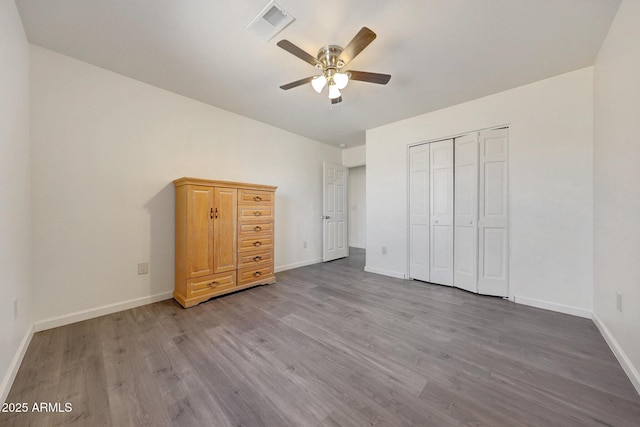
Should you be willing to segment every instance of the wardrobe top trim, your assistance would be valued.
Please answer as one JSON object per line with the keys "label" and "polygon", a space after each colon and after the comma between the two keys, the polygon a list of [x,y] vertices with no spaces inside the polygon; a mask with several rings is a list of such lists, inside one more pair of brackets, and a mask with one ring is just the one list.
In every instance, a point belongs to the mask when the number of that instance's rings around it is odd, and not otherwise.
{"label": "wardrobe top trim", "polygon": [[242,183],[238,182],[224,181],[210,180],[195,178],[183,177],[173,181],[175,187],[178,187],[186,185],[196,185],[218,187],[224,187],[244,189],[248,189],[272,191],[276,190],[278,186],[273,186],[258,184]]}

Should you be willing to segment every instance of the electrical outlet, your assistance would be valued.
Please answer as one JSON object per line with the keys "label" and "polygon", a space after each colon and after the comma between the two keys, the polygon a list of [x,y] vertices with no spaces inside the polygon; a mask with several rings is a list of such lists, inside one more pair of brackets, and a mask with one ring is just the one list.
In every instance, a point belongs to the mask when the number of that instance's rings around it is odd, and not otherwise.
{"label": "electrical outlet", "polygon": [[382,246],[381,250],[382,254],[383,255],[387,255],[387,248],[386,246]]}
{"label": "electrical outlet", "polygon": [[147,262],[143,263],[139,263],[138,266],[138,275],[141,275],[148,274],[149,264],[150,263]]}
{"label": "electrical outlet", "polygon": [[616,304],[618,311],[622,313],[622,292],[618,291],[617,293]]}
{"label": "electrical outlet", "polygon": [[303,244],[303,248],[306,249],[307,247],[307,241],[304,241]]}
{"label": "electrical outlet", "polygon": [[13,303],[13,316],[14,320],[18,318],[18,299],[16,298],[14,298]]}

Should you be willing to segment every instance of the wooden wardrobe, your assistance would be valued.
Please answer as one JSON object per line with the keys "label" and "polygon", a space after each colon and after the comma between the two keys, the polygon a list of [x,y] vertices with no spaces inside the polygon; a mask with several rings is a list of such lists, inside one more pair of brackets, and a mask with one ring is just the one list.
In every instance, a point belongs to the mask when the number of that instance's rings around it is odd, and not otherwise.
{"label": "wooden wardrobe", "polygon": [[188,178],[181,178],[174,181],[176,191],[175,262],[175,281],[174,298],[184,307],[190,307],[213,297],[258,285],[275,283],[274,266],[274,213],[275,191],[277,187],[262,185]]}

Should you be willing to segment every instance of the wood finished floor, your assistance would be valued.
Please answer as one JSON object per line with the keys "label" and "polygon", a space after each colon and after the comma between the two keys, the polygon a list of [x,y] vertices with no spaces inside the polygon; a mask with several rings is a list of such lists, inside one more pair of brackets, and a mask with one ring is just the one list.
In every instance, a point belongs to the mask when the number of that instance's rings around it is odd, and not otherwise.
{"label": "wood finished floor", "polygon": [[364,253],[357,249],[350,258],[278,273],[278,283],[218,298],[186,310],[170,300],[35,334],[6,402],[70,402],[74,409],[68,413],[0,414],[0,426],[84,425],[89,426],[438,426],[467,425],[510,426],[528,425],[551,426],[640,426],[640,399],[592,321],[515,304],[504,300],[474,295],[460,290],[411,281],[405,281],[363,272]]}

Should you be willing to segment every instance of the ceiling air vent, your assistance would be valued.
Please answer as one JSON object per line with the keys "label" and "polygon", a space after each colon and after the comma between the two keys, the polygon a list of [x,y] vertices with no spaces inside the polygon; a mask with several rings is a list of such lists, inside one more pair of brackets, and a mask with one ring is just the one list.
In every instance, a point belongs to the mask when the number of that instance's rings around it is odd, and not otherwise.
{"label": "ceiling air vent", "polygon": [[251,22],[247,27],[256,33],[261,38],[268,41],[294,20],[294,17],[291,15],[274,1],[271,1]]}

